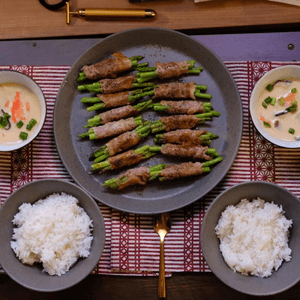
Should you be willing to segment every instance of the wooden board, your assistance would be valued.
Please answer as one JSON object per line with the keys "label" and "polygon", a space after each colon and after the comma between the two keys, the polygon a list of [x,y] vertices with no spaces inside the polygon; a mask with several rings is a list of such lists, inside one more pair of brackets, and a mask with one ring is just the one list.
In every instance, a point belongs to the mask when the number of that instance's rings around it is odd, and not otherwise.
{"label": "wooden board", "polygon": [[[138,8],[143,8],[154,9],[157,13],[157,18],[153,20],[108,20],[88,21],[84,18],[72,17],[70,26],[66,24],[66,13],[64,8],[58,11],[50,11],[45,8],[36,0],[15,0],[13,1],[2,1],[1,5],[0,32],[0,40],[32,38],[47,37],[78,36],[109,34],[132,28],[141,27],[160,27],[178,30],[193,29],[215,29],[217,33],[220,28],[230,28],[235,27],[249,29],[249,26],[282,25],[282,24],[289,25],[299,23],[300,19],[300,7],[273,2],[258,0],[245,1],[231,0],[213,0],[206,2],[195,4],[193,0],[165,0],[145,2],[134,4],[129,3],[129,0],[115,0],[111,1],[103,0],[70,0],[72,10],[83,8],[117,8],[121,9]],[[55,3],[56,0],[47,0],[48,3]]]}

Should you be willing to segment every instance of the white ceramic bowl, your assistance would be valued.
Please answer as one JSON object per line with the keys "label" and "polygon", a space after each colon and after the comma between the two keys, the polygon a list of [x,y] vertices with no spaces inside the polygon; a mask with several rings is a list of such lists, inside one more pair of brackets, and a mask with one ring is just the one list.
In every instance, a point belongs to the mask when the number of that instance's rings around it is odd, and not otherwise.
{"label": "white ceramic bowl", "polygon": [[272,70],[265,74],[256,84],[252,92],[250,100],[250,114],[253,122],[255,126],[262,136],[274,144],[286,148],[300,148],[300,141],[284,141],[272,136],[266,131],[264,126],[262,122],[257,115],[255,108],[259,100],[261,94],[268,84],[272,84],[279,80],[287,80],[296,79],[300,80],[300,66],[286,65],[288,66],[279,67]]}
{"label": "white ceramic bowl", "polygon": [[24,86],[33,92],[37,97],[39,101],[41,109],[41,113],[40,122],[34,128],[33,134],[28,137],[25,141],[22,141],[16,144],[12,144],[8,145],[0,142],[0,151],[10,151],[18,149],[23,147],[31,142],[38,135],[42,128],[46,117],[46,101],[43,93],[41,89],[35,81],[28,76],[22,73],[16,71],[8,70],[2,70],[0,73],[0,84],[7,83],[14,83],[19,84]]}

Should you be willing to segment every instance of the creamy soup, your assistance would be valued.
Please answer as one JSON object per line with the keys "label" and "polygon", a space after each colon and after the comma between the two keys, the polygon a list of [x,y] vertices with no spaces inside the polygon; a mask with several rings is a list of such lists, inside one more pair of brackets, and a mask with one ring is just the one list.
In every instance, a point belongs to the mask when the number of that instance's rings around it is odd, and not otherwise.
{"label": "creamy soup", "polygon": [[270,91],[266,88],[261,94],[256,106],[257,116],[267,132],[272,136],[283,141],[295,141],[300,140],[300,80],[292,80],[290,81],[278,81],[272,86],[270,86]]}
{"label": "creamy soup", "polygon": [[[24,86],[18,84],[10,83],[0,84],[0,117],[5,113],[10,114],[9,120],[9,124],[4,128],[0,128],[0,143],[9,145],[19,143],[23,141],[20,137],[20,133],[23,132],[28,134],[27,139],[33,134],[34,134],[37,128],[40,121],[41,115],[41,109],[39,101],[36,95]],[[28,124],[34,118],[37,122],[30,131],[26,128]],[[24,122],[23,123],[22,127],[18,128],[17,124],[20,125],[20,121]]]}

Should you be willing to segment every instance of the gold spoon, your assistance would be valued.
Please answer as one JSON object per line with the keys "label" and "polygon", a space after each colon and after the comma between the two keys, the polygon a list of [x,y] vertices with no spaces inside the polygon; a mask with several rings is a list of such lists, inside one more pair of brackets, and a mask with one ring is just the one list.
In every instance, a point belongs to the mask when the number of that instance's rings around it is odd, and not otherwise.
{"label": "gold spoon", "polygon": [[159,279],[158,294],[160,298],[165,298],[166,296],[165,272],[164,248],[164,239],[168,232],[170,231],[171,227],[171,221],[169,213],[165,213],[157,216],[154,216],[154,229],[156,233],[160,236],[160,258],[159,275]]}

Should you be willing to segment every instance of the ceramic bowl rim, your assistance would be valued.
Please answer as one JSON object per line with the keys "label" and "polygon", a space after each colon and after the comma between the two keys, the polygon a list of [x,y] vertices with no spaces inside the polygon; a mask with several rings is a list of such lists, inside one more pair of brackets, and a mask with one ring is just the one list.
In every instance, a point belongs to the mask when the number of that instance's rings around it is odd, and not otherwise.
{"label": "ceramic bowl rim", "polygon": [[[300,66],[296,65],[284,65],[286,66],[281,66],[273,69],[269,71],[261,77],[255,85],[251,93],[250,100],[249,109],[252,121],[256,128],[262,136],[272,143],[278,146],[285,148],[300,148],[300,141],[291,142],[283,141],[272,136],[265,131],[262,124],[258,119],[255,112],[255,106],[258,100],[258,98],[262,90],[269,84],[279,79],[288,79],[295,78],[295,76],[281,74],[283,71],[288,70],[297,73],[296,79],[300,79]],[[274,76],[278,79],[267,79]],[[279,76],[276,76],[279,72]]]}
{"label": "ceramic bowl rim", "polygon": [[[0,143],[0,151],[7,152],[15,150],[22,148],[27,145],[35,139],[40,133],[45,123],[47,114],[47,107],[46,98],[39,84],[32,78],[28,75],[23,73],[16,70],[0,70],[0,74],[3,73],[7,73],[15,74],[12,76],[21,77],[19,78],[23,77],[27,78],[25,79],[31,81],[34,86],[38,89],[40,93],[40,98],[39,96],[35,94],[37,97],[41,106],[41,120],[34,134],[33,134],[27,139],[26,140],[19,143],[10,145],[11,146],[6,146]],[[14,82],[14,80],[10,80],[9,82]]]}

